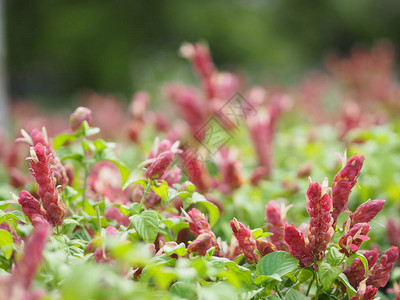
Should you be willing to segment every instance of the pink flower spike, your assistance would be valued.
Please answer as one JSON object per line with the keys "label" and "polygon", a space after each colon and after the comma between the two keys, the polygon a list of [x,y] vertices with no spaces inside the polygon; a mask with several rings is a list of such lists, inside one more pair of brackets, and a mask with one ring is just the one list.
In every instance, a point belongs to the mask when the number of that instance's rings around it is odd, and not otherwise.
{"label": "pink flower spike", "polygon": [[286,223],[286,214],[287,210],[292,206],[290,205],[286,208],[282,201],[281,208],[276,201],[269,201],[266,207],[266,211],[265,212],[267,220],[268,227],[268,231],[273,234],[270,239],[275,246],[280,250],[288,251],[289,249],[284,237],[284,231]]}
{"label": "pink flower spike", "polygon": [[34,147],[31,148],[31,155],[32,155],[30,163],[31,169],[30,171],[37,183],[39,195],[42,201],[42,204],[47,214],[47,218],[50,224],[54,226],[58,226],[62,224],[65,215],[67,211],[67,208],[59,195],[56,186],[56,179],[49,163],[49,156],[46,152],[46,147],[39,143]]}
{"label": "pink flower spike", "polygon": [[377,292],[378,289],[377,288],[370,285],[366,286],[366,283],[363,281],[360,285],[355,296],[351,297],[350,300],[373,300],[373,298]]}
{"label": "pink flower spike", "polygon": [[268,254],[270,253],[278,250],[276,246],[275,245],[264,238],[259,238],[256,240],[256,244],[257,248],[261,255],[261,257],[263,257]]}
{"label": "pink flower spike", "polygon": [[304,267],[308,267],[310,263],[314,261],[314,260],[304,238],[303,233],[298,230],[293,224],[285,226],[285,241],[289,246],[290,254],[291,254],[300,261],[300,265]]}
{"label": "pink flower spike", "polygon": [[152,180],[155,179],[160,179],[164,174],[167,170],[169,166],[172,162],[174,158],[174,153],[171,151],[166,151],[164,152],[159,154],[149,166],[147,167],[145,175],[148,178]]}
{"label": "pink flower spike", "polygon": [[46,211],[42,208],[40,202],[28,192],[24,190],[20,192],[19,191],[19,196],[18,201],[22,208],[23,213],[25,214],[34,226],[35,226],[40,223],[48,223]]}
{"label": "pink flower spike", "polygon": [[254,252],[257,249],[255,240],[250,229],[251,228],[247,228],[240,222],[239,222],[234,218],[230,223],[231,229],[232,227],[233,234],[238,241],[240,249],[241,249],[246,259],[249,264],[253,264],[257,263],[259,259],[258,255]]}
{"label": "pink flower spike", "polygon": [[376,288],[383,287],[387,284],[390,276],[390,272],[391,272],[398,257],[398,247],[392,246],[387,250],[383,253],[380,259],[370,270],[369,275],[367,281],[367,285],[371,285]]}
{"label": "pink flower spike", "polygon": [[328,245],[334,232],[332,227],[333,219],[331,215],[332,205],[332,200],[329,194],[329,188],[327,188],[327,178],[321,186],[318,182],[310,183],[307,193],[307,210],[310,216],[310,224],[308,237],[309,241],[308,247],[315,260],[318,261],[323,260]]}
{"label": "pink flower spike", "polygon": [[349,195],[352,189],[355,185],[357,183],[357,179],[360,173],[365,158],[364,155],[355,155],[346,162],[344,166],[337,174],[334,179],[332,186],[333,214],[332,215],[334,222],[333,227],[335,227],[337,219],[339,215],[344,209],[348,201]]}
{"label": "pink flower spike", "polygon": [[215,237],[212,232],[208,232],[200,234],[194,241],[193,241],[188,245],[187,249],[189,253],[193,253],[197,255],[204,256],[205,256],[208,250],[212,247],[213,247],[213,241],[215,241]]}
{"label": "pink flower spike", "polygon": [[23,289],[28,290],[34,278],[36,271],[40,264],[42,260],[43,251],[45,247],[47,241],[50,234],[50,227],[48,223],[42,223],[36,225],[33,230],[29,239],[25,246],[23,254],[20,260],[16,264],[15,269],[12,274],[11,284],[12,282],[11,288],[21,286]]}
{"label": "pink flower spike", "polygon": [[357,207],[356,211],[350,215],[351,225],[349,226],[353,227],[356,223],[369,222],[380,212],[382,208],[385,203],[385,200],[370,200],[366,202]]}
{"label": "pink flower spike", "polygon": [[[360,283],[365,277],[365,270],[363,264],[359,258],[355,258],[352,262],[350,266],[343,271],[352,286],[357,289]],[[379,255],[377,248],[372,250],[368,251],[363,251],[362,253],[367,260],[369,269],[375,264],[378,259]]]}
{"label": "pink flower spike", "polygon": [[195,208],[193,208],[187,213],[183,211],[186,220],[189,221],[189,228],[192,233],[195,234],[196,237],[203,233],[210,232],[211,232],[211,228],[207,220],[207,219],[203,213]]}

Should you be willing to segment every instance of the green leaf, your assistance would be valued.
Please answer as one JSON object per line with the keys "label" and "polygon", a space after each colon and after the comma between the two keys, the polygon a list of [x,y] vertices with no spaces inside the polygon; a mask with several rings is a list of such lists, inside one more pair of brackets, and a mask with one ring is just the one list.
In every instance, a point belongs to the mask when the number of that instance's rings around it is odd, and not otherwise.
{"label": "green leaf", "polygon": [[326,291],[330,289],[332,285],[338,276],[342,271],[342,268],[338,266],[333,266],[323,261],[319,267],[320,280],[323,287]]}
{"label": "green leaf", "polygon": [[202,195],[196,192],[194,192],[190,200],[189,199],[189,203],[198,204],[199,204],[205,207],[208,211],[210,216],[210,220],[209,220],[211,228],[215,223],[216,223],[219,217],[219,209],[214,204],[210,202]]}
{"label": "green leaf", "polygon": [[169,197],[168,196],[168,186],[167,182],[163,180],[158,185],[154,184],[151,185],[152,190],[160,197],[162,201],[162,205],[165,205],[168,201]]}
{"label": "green leaf", "polygon": [[339,252],[339,250],[335,247],[331,247],[328,252],[326,258],[327,258],[327,262],[332,266],[336,266],[340,265],[343,259],[344,255],[344,254]]}
{"label": "green leaf", "polygon": [[355,253],[354,255],[358,258],[360,259],[363,264],[365,273],[365,278],[369,277],[368,276],[369,267],[368,266],[368,262],[364,255],[363,255],[360,253]]}
{"label": "green leaf", "polygon": [[2,229],[0,229],[0,247],[3,251],[6,258],[6,259],[10,259],[10,258],[12,254],[13,242],[13,237],[12,239],[11,233],[6,230]]}
{"label": "green leaf", "polygon": [[146,243],[154,243],[159,231],[159,227],[160,221],[156,212],[152,210],[147,210],[149,211],[144,211],[140,214],[136,215],[130,217],[130,220],[133,225],[135,229],[141,237]]}
{"label": "green leaf", "polygon": [[260,275],[255,278],[254,283],[254,284],[259,285],[266,281],[267,280],[271,280],[269,279],[275,280],[279,282],[283,281],[282,280],[281,277],[277,274],[274,274],[270,275]]}
{"label": "green leaf", "polygon": [[289,253],[282,251],[277,251],[270,253],[265,256],[258,262],[257,266],[257,270],[260,275],[271,275],[276,274],[282,277],[283,276],[294,271],[298,267],[299,261]]}
{"label": "green leaf", "polygon": [[76,135],[74,134],[61,134],[57,136],[53,139],[53,146],[54,150],[57,150],[67,142],[70,142],[76,139]]}
{"label": "green leaf", "polygon": [[345,285],[348,296],[348,298],[350,298],[356,294],[356,291],[349,282],[348,279],[344,273],[340,273],[337,278]]}
{"label": "green leaf", "polygon": [[285,300],[309,300],[309,298],[299,291],[295,289],[291,289],[290,291],[286,293],[285,298]]}
{"label": "green leaf", "polygon": [[233,272],[240,281],[241,283],[242,284],[249,288],[253,287],[252,286],[252,274],[250,270],[249,269],[239,265],[232,261],[228,261],[230,262],[225,262],[225,267],[226,267],[232,272]]}
{"label": "green leaf", "polygon": [[179,256],[177,257],[181,257],[187,254],[188,253],[184,243],[180,243],[180,244],[174,247],[172,247],[168,245],[164,245],[163,248],[164,253],[168,255],[175,254]]}
{"label": "green leaf", "polygon": [[196,297],[196,286],[194,283],[188,282],[178,281],[173,284],[170,289],[170,292],[175,295],[179,296],[180,298],[187,299],[195,299]]}
{"label": "green leaf", "polygon": [[11,220],[16,221],[20,221],[24,223],[28,223],[26,221],[25,215],[21,212],[17,210],[13,210],[15,211],[5,213],[4,211],[0,211],[0,224],[1,224],[6,221]]}
{"label": "green leaf", "polygon": [[146,180],[142,178],[138,178],[132,177],[133,178],[128,178],[128,179],[124,185],[123,184],[122,190],[126,190],[127,187],[132,184],[137,184],[135,183],[142,185],[142,187],[146,188],[147,186],[147,182]]}

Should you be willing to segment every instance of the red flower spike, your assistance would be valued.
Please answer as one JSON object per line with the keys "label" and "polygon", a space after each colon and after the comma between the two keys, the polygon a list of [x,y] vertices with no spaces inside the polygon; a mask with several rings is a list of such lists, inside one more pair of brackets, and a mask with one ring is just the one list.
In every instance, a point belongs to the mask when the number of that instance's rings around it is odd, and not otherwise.
{"label": "red flower spike", "polygon": [[47,218],[50,224],[54,226],[58,226],[62,224],[67,208],[64,203],[63,203],[56,187],[56,179],[49,164],[49,157],[46,152],[46,148],[41,144],[37,144],[36,146],[31,148],[30,166],[31,166],[30,171],[37,183],[39,195],[42,201],[42,204],[47,213]]}
{"label": "red flower spike", "polygon": [[342,236],[342,237],[339,241],[339,246],[341,247],[340,252],[344,253],[346,256],[350,256],[353,253],[357,252],[363,241],[369,240],[369,237],[367,235],[370,229],[368,223],[358,223],[354,225],[355,226]]}
{"label": "red flower spike", "polygon": [[333,219],[331,215],[332,205],[332,200],[329,195],[329,188],[327,188],[327,178],[321,186],[318,182],[310,183],[307,193],[307,211],[310,216],[310,220],[309,233],[308,237],[309,241],[308,247],[315,261],[323,260],[328,245],[334,232],[332,227]]}
{"label": "red flower spike", "polygon": [[241,167],[238,161],[238,152],[231,149],[223,148],[218,153],[216,162],[222,176],[222,181],[220,184],[220,190],[224,193],[228,195],[232,193],[232,192],[240,187],[242,183],[242,176]]}
{"label": "red flower spike", "polygon": [[341,170],[337,174],[334,179],[332,186],[333,214],[332,215],[334,222],[333,227],[335,227],[337,219],[339,215],[344,209],[347,203],[350,192],[357,182],[357,179],[360,173],[365,158],[364,155],[355,155],[349,159]]}
{"label": "red flower spike", "polygon": [[388,239],[391,245],[393,246],[397,246],[399,245],[400,235],[400,224],[395,221],[396,220],[390,219],[389,219],[387,223],[387,231]]}
{"label": "red flower spike", "polygon": [[280,250],[288,251],[289,247],[285,241],[284,234],[284,230],[286,223],[286,211],[292,206],[288,206],[286,209],[282,204],[282,210],[276,201],[269,201],[266,207],[266,211],[265,212],[268,224],[268,231],[274,235],[270,235],[270,239],[275,246]]}
{"label": "red flower spike", "polygon": [[203,213],[195,208],[192,208],[186,215],[185,211],[185,217],[189,222],[189,228],[192,233],[195,234],[196,237],[203,233],[211,232],[211,228],[207,220],[207,219]]}
{"label": "red flower spike", "polygon": [[84,121],[88,121],[87,122],[91,127],[92,125],[92,114],[91,110],[85,107],[78,107],[75,111],[75,112],[71,114],[70,119],[70,124],[72,131],[75,131],[79,129]]}
{"label": "red flower spike", "polygon": [[247,228],[240,222],[239,222],[235,219],[233,219],[230,223],[231,229],[232,227],[233,234],[238,241],[240,249],[241,249],[246,259],[249,264],[253,264],[257,263],[259,259],[258,255],[254,252],[257,249],[255,240],[250,229],[251,228]]}
{"label": "red flower spike", "polygon": [[34,226],[41,223],[48,223],[46,211],[42,208],[40,202],[28,192],[24,190],[19,192],[19,196],[18,201],[22,208],[23,213],[25,214]]}
{"label": "red flower spike", "polygon": [[[357,289],[360,283],[365,277],[365,270],[363,264],[360,259],[356,258],[352,262],[350,266],[343,271],[352,286],[356,289]],[[374,249],[369,251],[364,251],[362,254],[366,257],[368,264],[369,270],[375,264],[379,256],[378,249]]]}
{"label": "red flower spike", "polygon": [[351,222],[350,227],[353,227],[356,223],[369,222],[380,212],[382,208],[385,203],[385,200],[370,200],[366,202],[357,207],[356,211],[350,215],[350,218]]}
{"label": "red flower spike", "polygon": [[398,256],[398,247],[392,246],[387,250],[383,253],[380,259],[370,270],[369,275],[367,281],[367,285],[371,285],[376,288],[383,287],[386,285],[389,279],[390,275]]}
{"label": "red flower spike", "polygon": [[187,249],[189,253],[191,253],[202,256],[206,255],[207,251],[212,247],[213,247],[213,241],[215,240],[215,236],[210,232],[206,232],[201,234],[197,236],[197,238],[188,245]]}
{"label": "red flower spike", "polygon": [[268,254],[270,253],[278,250],[276,246],[275,245],[264,238],[260,238],[256,239],[256,246],[261,255],[261,257],[263,257]]}
{"label": "red flower spike", "polygon": [[300,261],[300,265],[304,267],[308,267],[310,263],[314,261],[314,260],[304,238],[303,233],[298,230],[293,224],[285,226],[285,241],[289,246],[289,250],[292,255]]}
{"label": "red flower spike", "polygon": [[36,271],[42,260],[43,251],[45,247],[47,241],[50,234],[50,227],[48,223],[42,223],[36,225],[33,230],[29,239],[25,246],[23,254],[20,260],[16,264],[16,266],[11,276],[11,288],[14,287],[16,288],[21,287],[25,290],[28,290],[34,278]]}
{"label": "red flower spike", "polygon": [[171,151],[166,151],[164,152],[159,154],[155,159],[147,168],[145,175],[148,178],[152,180],[161,178],[167,170],[174,158],[174,153]]}

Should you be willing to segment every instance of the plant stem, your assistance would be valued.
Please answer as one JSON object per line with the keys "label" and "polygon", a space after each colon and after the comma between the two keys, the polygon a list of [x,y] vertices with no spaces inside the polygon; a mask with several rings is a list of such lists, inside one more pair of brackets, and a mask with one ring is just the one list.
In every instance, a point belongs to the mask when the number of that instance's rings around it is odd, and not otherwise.
{"label": "plant stem", "polygon": [[276,286],[276,291],[278,295],[281,299],[284,299],[284,297],[281,292],[278,283]]}
{"label": "plant stem", "polygon": [[149,192],[151,186],[151,182],[148,182],[147,186],[145,190],[140,203],[140,207],[142,207],[142,205],[148,192]]}
{"label": "plant stem", "polygon": [[81,145],[83,152],[85,162],[83,163],[84,171],[84,178],[82,192],[82,210],[84,206],[84,205],[86,190],[87,180],[88,174],[88,170],[87,157],[85,148],[84,143],[84,137],[81,137]]}
{"label": "plant stem", "polygon": [[308,296],[311,289],[311,287],[314,281],[315,277],[315,271],[313,271],[313,277],[307,289],[306,296]]}

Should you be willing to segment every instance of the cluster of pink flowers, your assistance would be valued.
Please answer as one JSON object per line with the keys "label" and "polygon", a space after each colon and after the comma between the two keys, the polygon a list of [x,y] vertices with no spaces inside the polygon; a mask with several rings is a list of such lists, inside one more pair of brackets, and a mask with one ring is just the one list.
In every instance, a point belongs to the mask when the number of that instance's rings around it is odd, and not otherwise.
{"label": "cluster of pink flowers", "polygon": [[58,226],[62,224],[64,217],[67,212],[67,208],[58,193],[57,186],[57,181],[54,175],[53,170],[50,164],[50,160],[51,154],[47,154],[46,147],[39,143],[36,146],[31,148],[30,166],[31,166],[30,172],[34,177],[38,187],[38,191],[42,204],[43,208],[41,208],[39,201],[32,196],[29,192],[23,190],[20,194],[19,202],[22,206],[23,211],[31,221],[33,224],[40,223],[46,220],[53,226]]}

